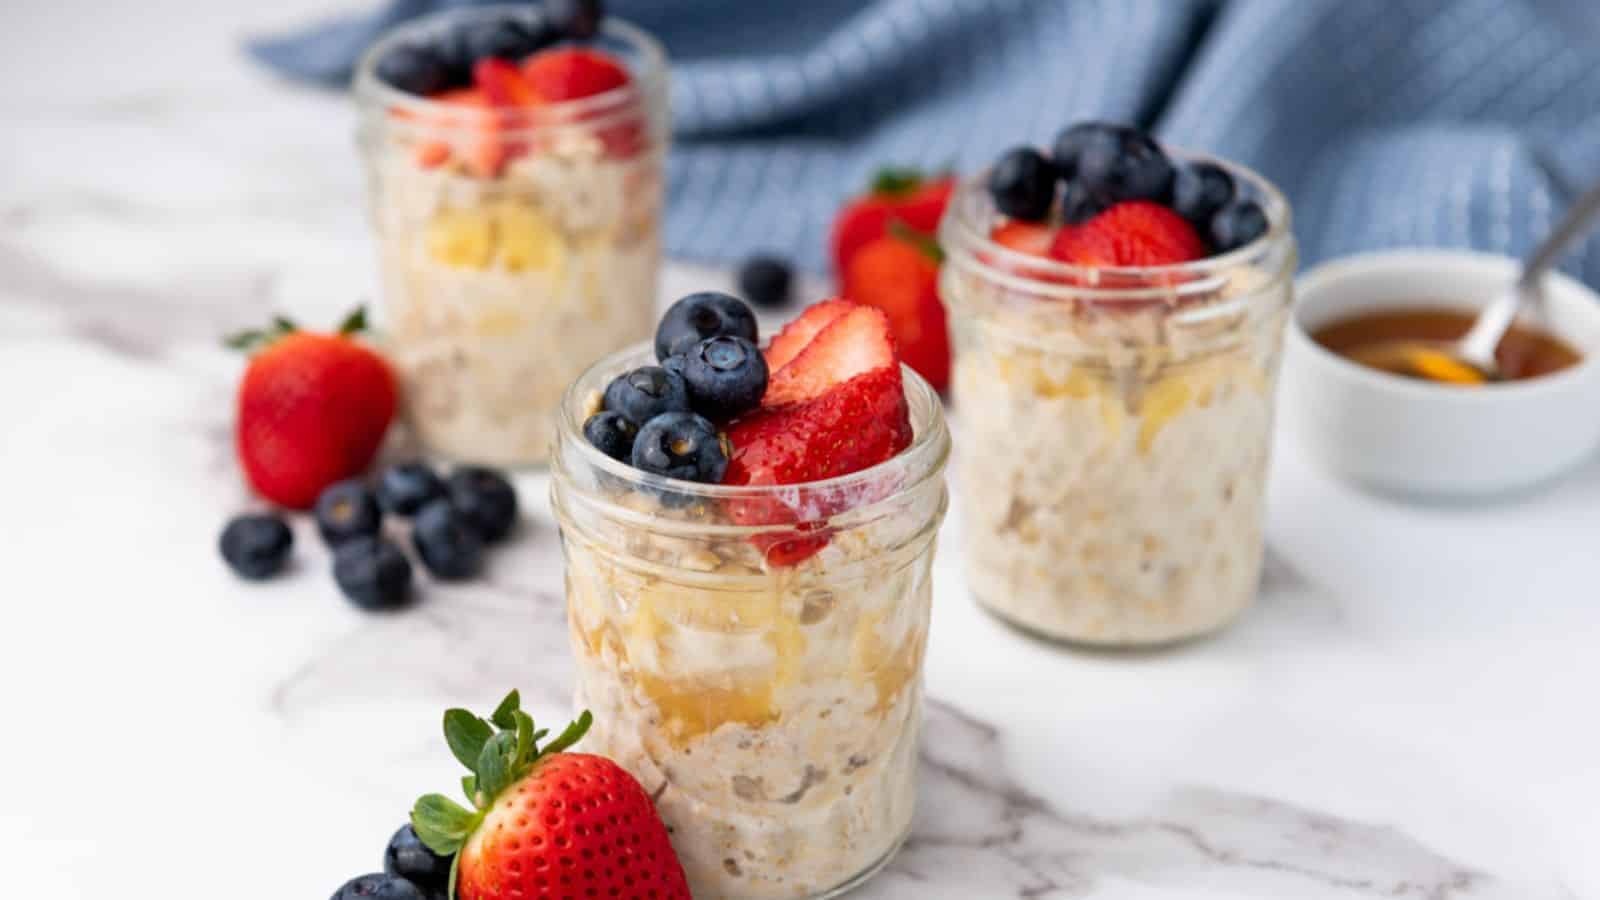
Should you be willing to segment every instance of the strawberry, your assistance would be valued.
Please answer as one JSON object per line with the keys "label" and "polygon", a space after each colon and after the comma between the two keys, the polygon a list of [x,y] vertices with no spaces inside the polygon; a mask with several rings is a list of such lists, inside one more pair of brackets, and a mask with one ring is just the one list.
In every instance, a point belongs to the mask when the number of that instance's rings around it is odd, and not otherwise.
{"label": "strawberry", "polygon": [[1056,238],[1056,229],[1044,224],[1014,220],[998,226],[992,232],[990,236],[992,241],[1019,253],[1047,257]]}
{"label": "strawberry", "polygon": [[365,327],[364,311],[358,308],[334,335],[299,331],[294,324],[280,317],[269,331],[245,332],[228,340],[237,349],[259,349],[252,358],[237,391],[236,450],[246,476],[258,494],[275,503],[295,509],[308,509],[326,486],[365,471],[379,448],[395,412],[397,388],[391,369],[379,355],[350,337]]}
{"label": "strawberry", "polygon": [[625,86],[631,80],[626,70],[607,55],[594,50],[578,47],[561,47],[535,53],[522,63],[522,76],[540,102],[553,103],[580,99]]}
{"label": "strawberry", "polygon": [[[436,116],[431,125],[448,132],[466,128],[476,132],[470,139],[466,154],[467,165],[472,173],[483,178],[496,178],[515,151],[501,135],[503,124],[493,113],[496,103],[482,87],[452,89],[436,95],[431,99],[463,110],[460,114]],[[450,143],[444,140],[431,140],[419,144],[416,153],[417,164],[425,168],[433,168],[443,164],[453,153]]]}
{"label": "strawberry", "polygon": [[940,392],[948,386],[950,371],[950,346],[945,310],[938,291],[939,262],[936,248],[927,240],[915,241],[893,233],[864,245],[848,263],[843,282],[843,293],[850,300],[880,309],[887,315],[902,360]]}
{"label": "strawberry", "polygon": [[[776,368],[762,406],[729,424],[726,435],[733,450],[722,483],[732,485],[802,484],[852,473],[887,460],[910,445],[912,429],[888,318],[883,311],[839,299],[816,304],[781,332],[768,350],[769,367]],[[793,530],[759,534],[754,540],[772,566],[796,565],[824,547],[830,538],[823,521],[846,507],[844,498],[798,492],[785,500],[743,499],[728,502],[731,519],[746,526],[794,524]],[[871,498],[856,496],[849,503],[871,502]]]}
{"label": "strawberry", "polygon": [[1054,258],[1077,265],[1095,267],[1147,267],[1173,265],[1201,258],[1206,255],[1205,245],[1195,230],[1182,216],[1165,206],[1149,201],[1130,201],[1117,204],[1081,224],[1062,226],[1049,251]]}
{"label": "strawberry", "polygon": [[882,311],[871,307],[856,305],[823,328],[790,362],[771,375],[761,406],[768,407],[808,401],[856,376],[880,368],[897,366],[898,361],[888,318]]}
{"label": "strawberry", "polygon": [[898,222],[924,236],[933,237],[955,185],[955,179],[949,176],[928,180],[915,170],[887,169],[878,174],[868,192],[850,200],[840,209],[833,224],[831,244],[835,275],[842,280],[847,270],[849,261],[862,246],[887,234],[892,222]]}
{"label": "strawberry", "polygon": [[530,107],[540,102],[540,97],[515,64],[501,58],[489,57],[477,61],[473,68],[474,84],[494,107]]}
{"label": "strawberry", "polygon": [[580,740],[593,721],[587,711],[544,748],[537,744],[546,734],[520,706],[519,694],[512,690],[487,722],[463,709],[450,709],[444,716],[444,733],[452,754],[473,773],[461,782],[471,810],[437,793],[419,798],[412,812],[412,824],[420,840],[438,855],[454,857],[449,896],[463,900],[510,900],[514,898],[557,900],[597,897],[654,897],[663,900],[691,900],[685,874],[651,799],[636,779],[609,758],[565,751]]}
{"label": "strawberry", "polygon": [[831,299],[814,304],[803,311],[801,315],[787,325],[773,338],[764,354],[770,372],[776,372],[798,355],[827,325],[853,308],[856,304],[840,299]]}

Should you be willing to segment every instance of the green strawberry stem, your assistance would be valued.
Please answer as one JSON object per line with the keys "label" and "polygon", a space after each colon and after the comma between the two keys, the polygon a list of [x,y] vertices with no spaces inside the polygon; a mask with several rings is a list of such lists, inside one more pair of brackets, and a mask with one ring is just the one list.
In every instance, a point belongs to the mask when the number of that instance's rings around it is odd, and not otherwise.
{"label": "green strawberry stem", "polygon": [[945,255],[934,237],[916,229],[899,219],[891,219],[888,224],[888,231],[891,236],[913,246],[936,263],[942,263]]}
{"label": "green strawberry stem", "polygon": [[924,175],[916,168],[891,166],[879,169],[874,173],[870,186],[870,193],[877,195],[898,196],[907,194],[919,187],[924,181]]}
{"label": "green strawberry stem", "polygon": [[[267,328],[244,330],[225,336],[224,345],[230,349],[247,352],[259,350],[284,337],[301,330],[298,324],[282,315],[275,315]],[[341,321],[337,333],[343,337],[367,331],[369,327],[365,305],[358,305]]]}
{"label": "green strawberry stem", "polygon": [[486,720],[458,707],[445,711],[442,730],[452,755],[472,772],[461,780],[463,793],[471,806],[471,810],[440,794],[428,794],[417,800],[410,818],[420,840],[437,854],[456,856],[451,868],[449,898],[455,898],[459,852],[502,792],[527,776],[542,760],[566,750],[580,741],[592,724],[592,715],[586,710],[559,735],[541,749],[538,742],[550,732],[536,728],[533,718],[520,709],[520,693],[513,689]]}

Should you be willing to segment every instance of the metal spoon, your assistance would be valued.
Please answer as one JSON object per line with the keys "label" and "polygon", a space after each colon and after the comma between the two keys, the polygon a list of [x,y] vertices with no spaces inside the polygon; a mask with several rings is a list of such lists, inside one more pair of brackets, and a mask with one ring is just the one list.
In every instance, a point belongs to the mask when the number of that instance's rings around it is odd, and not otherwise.
{"label": "metal spoon", "polygon": [[1538,298],[1542,289],[1543,276],[1556,263],[1575,240],[1584,234],[1600,212],[1600,184],[1596,184],[1576,201],[1553,232],[1524,259],[1522,271],[1514,284],[1481,310],[1469,332],[1458,341],[1443,347],[1418,344],[1405,348],[1406,365],[1416,374],[1430,380],[1460,383],[1480,383],[1503,378],[1496,356],[1496,349],[1525,304]]}

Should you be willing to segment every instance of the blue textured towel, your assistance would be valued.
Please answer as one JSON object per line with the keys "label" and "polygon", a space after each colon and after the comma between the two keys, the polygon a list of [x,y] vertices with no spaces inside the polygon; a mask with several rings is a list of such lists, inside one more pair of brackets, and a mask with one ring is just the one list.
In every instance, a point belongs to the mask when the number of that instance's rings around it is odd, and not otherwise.
{"label": "blue textured towel", "polygon": [[[1442,245],[1521,253],[1587,183],[1600,177],[1600,2],[1593,0],[756,0],[613,0],[609,9],[660,36],[673,59],[674,148],[670,164],[667,248],[675,256],[728,263],[763,248],[788,253],[809,269],[823,268],[827,227],[838,204],[886,162],[972,171],[1017,142],[1047,143],[1062,125],[1088,117],[1143,122],[1165,140],[1247,162],[1280,184],[1293,202],[1305,261],[1394,245]],[[359,50],[394,21],[470,0],[394,0],[379,14],[251,44],[258,57],[286,74],[342,85]],[[1600,240],[1590,239],[1565,267],[1600,285]]]}

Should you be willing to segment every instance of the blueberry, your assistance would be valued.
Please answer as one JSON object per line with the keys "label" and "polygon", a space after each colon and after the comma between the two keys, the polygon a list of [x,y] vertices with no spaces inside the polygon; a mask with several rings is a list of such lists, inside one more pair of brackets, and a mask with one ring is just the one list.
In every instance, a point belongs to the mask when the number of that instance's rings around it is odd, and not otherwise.
{"label": "blueberry", "polygon": [[1225,252],[1241,247],[1255,240],[1267,232],[1268,224],[1266,216],[1260,205],[1253,201],[1245,200],[1231,203],[1219,211],[1211,218],[1208,235],[1213,252]]}
{"label": "blueberry", "polygon": [[1006,152],[991,169],[987,186],[999,211],[1012,218],[1029,221],[1040,221],[1048,216],[1054,199],[1057,174],[1053,165],[1042,154],[1030,147],[1019,147]]}
{"label": "blueberry", "polygon": [[692,408],[701,415],[714,421],[726,421],[757,406],[766,390],[769,375],[767,365],[761,352],[752,342],[740,337],[720,336],[707,339],[694,346],[685,356],[682,364],[682,377],[687,384]]}
{"label": "blueberry", "polygon": [[220,537],[220,551],[228,565],[240,576],[251,579],[262,579],[272,576],[283,568],[293,544],[293,535],[285,521],[279,516],[271,514],[249,514],[235,517],[228,522]]}
{"label": "blueberry", "polygon": [[334,578],[342,593],[356,606],[371,610],[387,610],[403,606],[409,598],[412,578],[412,566],[398,546],[391,541],[377,536],[359,536],[343,542],[334,551]]}
{"label": "blueberry", "polygon": [[1216,164],[1202,161],[1185,166],[1177,170],[1173,186],[1173,209],[1202,231],[1213,215],[1232,201],[1236,191],[1234,180],[1228,172]]}
{"label": "blueberry", "polygon": [[449,875],[453,857],[438,855],[420,841],[412,825],[408,823],[394,833],[385,851],[384,858],[384,870],[387,874],[408,880],[430,898],[444,898],[448,890]]}
{"label": "blueberry", "polygon": [[420,888],[405,878],[381,873],[374,873],[353,879],[345,884],[332,896],[331,900],[429,900]]}
{"label": "blueberry", "polygon": [[576,40],[589,40],[597,34],[604,12],[602,0],[544,0],[544,16],[547,23],[563,37]]}
{"label": "blueberry", "polygon": [[1105,140],[1108,132],[1119,127],[1108,123],[1092,121],[1085,121],[1070,126],[1059,133],[1052,148],[1052,162],[1060,178],[1070,181],[1075,177],[1076,171],[1077,159],[1085,145],[1098,140]]}
{"label": "blueberry", "polygon": [[448,484],[450,502],[457,514],[487,543],[497,542],[509,534],[517,521],[518,511],[518,499],[514,488],[504,475],[489,468],[470,466],[458,467],[451,475]]}
{"label": "blueberry", "polygon": [[1099,201],[1108,204],[1136,200],[1147,200],[1164,203],[1170,198],[1175,171],[1173,165],[1152,138],[1129,127],[1096,124],[1074,138],[1074,129],[1068,129],[1057,140],[1058,166],[1065,145],[1075,179]]}
{"label": "blueberry", "polygon": [[445,494],[445,484],[427,463],[419,461],[411,461],[388,466],[380,473],[377,486],[377,498],[384,511],[394,515],[413,516],[429,501]]}
{"label": "blueberry", "polygon": [[1065,224],[1079,224],[1103,212],[1107,205],[1092,196],[1078,181],[1071,181],[1063,192],[1062,207],[1062,219]]}
{"label": "blueberry", "polygon": [[786,304],[790,297],[793,278],[792,269],[786,261],[773,256],[758,255],[745,260],[737,274],[737,283],[740,294],[757,306],[768,308],[780,307]]}
{"label": "blueberry", "polygon": [[715,426],[702,416],[687,412],[669,412],[653,418],[641,428],[634,444],[631,460],[633,466],[643,471],[672,478],[705,483],[719,483],[726,469],[728,460]]}
{"label": "blueberry", "polygon": [[644,366],[615,377],[604,392],[604,409],[620,413],[638,426],[661,414],[673,411],[687,411],[691,408],[687,386],[681,374],[669,371],[659,366]]}
{"label": "blueberry", "polygon": [[314,507],[314,518],[322,538],[330,546],[336,546],[350,538],[378,533],[381,523],[381,512],[377,501],[372,492],[361,479],[355,478],[335,483],[324,490],[319,496]]}
{"label": "blueberry", "polygon": [[749,307],[737,298],[718,292],[701,292],[681,298],[668,309],[658,326],[655,338],[655,352],[658,360],[664,360],[670,356],[684,353],[705,338],[723,335],[742,337],[753,343],[757,343],[757,326],[755,318]]}
{"label": "blueberry", "polygon": [[490,58],[517,61],[557,41],[557,35],[547,26],[530,27],[514,20],[503,19],[494,21],[476,22],[463,26],[459,37],[463,53],[474,61]]}
{"label": "blueberry", "polygon": [[438,578],[450,580],[470,577],[480,569],[483,556],[484,538],[470,522],[446,498],[429,502],[416,516],[412,535],[414,545],[425,567]]}
{"label": "blueberry", "polygon": [[615,411],[602,411],[592,416],[584,423],[583,432],[586,439],[607,456],[622,462],[629,462],[635,437],[638,429],[630,420]]}
{"label": "blueberry", "polygon": [[410,93],[422,96],[432,95],[451,87],[454,83],[449,62],[434,50],[419,46],[401,45],[388,50],[377,62],[375,71],[378,78],[391,86]]}

